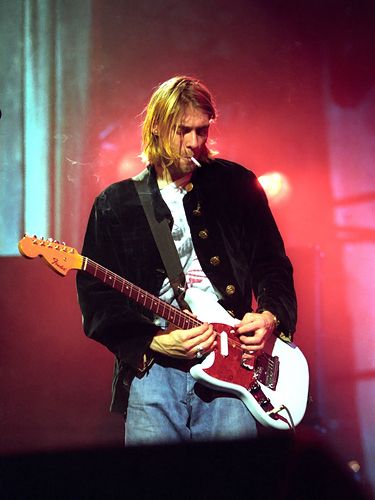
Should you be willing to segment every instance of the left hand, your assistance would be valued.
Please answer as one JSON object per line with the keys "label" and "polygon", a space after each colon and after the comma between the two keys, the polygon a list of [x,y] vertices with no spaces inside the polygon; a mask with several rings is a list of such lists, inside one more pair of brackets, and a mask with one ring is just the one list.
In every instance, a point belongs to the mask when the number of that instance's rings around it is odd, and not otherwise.
{"label": "left hand", "polygon": [[268,311],[264,311],[261,313],[246,313],[238,325],[235,326],[236,334],[241,342],[241,347],[244,351],[243,355],[243,359],[248,360],[255,360],[255,357],[261,353],[270,337],[276,328],[276,323],[274,315]]}

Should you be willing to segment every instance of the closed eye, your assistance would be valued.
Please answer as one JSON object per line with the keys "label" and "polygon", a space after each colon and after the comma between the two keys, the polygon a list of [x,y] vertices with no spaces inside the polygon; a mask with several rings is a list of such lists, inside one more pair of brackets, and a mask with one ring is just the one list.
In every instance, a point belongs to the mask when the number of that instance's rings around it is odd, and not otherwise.
{"label": "closed eye", "polygon": [[[181,135],[185,135],[191,132],[193,129],[194,128],[180,125],[177,130],[177,134],[183,136]],[[196,134],[203,137],[208,135],[209,126],[205,126],[203,127],[199,127],[194,130],[196,130]]]}

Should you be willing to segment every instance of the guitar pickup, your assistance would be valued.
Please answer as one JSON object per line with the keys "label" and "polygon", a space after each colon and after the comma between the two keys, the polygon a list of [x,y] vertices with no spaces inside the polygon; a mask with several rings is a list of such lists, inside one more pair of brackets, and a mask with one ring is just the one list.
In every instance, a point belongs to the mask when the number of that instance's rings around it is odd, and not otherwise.
{"label": "guitar pickup", "polygon": [[220,353],[223,357],[227,357],[229,355],[228,338],[228,334],[224,331],[223,330],[220,334]]}

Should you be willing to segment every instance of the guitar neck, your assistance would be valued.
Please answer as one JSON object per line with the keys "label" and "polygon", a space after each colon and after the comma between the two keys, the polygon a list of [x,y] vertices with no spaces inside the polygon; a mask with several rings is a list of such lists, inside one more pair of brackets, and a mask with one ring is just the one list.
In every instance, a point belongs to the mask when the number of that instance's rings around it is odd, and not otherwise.
{"label": "guitar neck", "polygon": [[83,257],[83,262],[82,269],[100,280],[107,285],[115,289],[128,297],[137,303],[181,329],[190,329],[203,323],[192,317],[190,315],[163,301],[125,279],[86,257]]}

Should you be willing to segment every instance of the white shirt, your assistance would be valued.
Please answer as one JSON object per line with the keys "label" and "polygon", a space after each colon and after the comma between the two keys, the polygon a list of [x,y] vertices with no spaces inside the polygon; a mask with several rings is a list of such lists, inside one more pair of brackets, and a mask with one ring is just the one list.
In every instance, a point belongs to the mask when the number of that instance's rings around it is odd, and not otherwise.
{"label": "white shirt", "polygon": [[[169,208],[172,214],[174,222],[172,230],[172,235],[181,263],[182,268],[185,275],[187,288],[194,287],[198,288],[208,293],[213,293],[217,299],[218,296],[208,278],[203,271],[193,246],[190,230],[187,220],[183,204],[183,199],[186,193],[185,185],[190,181],[191,173],[175,182],[168,185],[160,190],[162,196]],[[167,277],[163,283],[158,296],[164,301],[177,306],[172,288]],[[157,320],[156,323],[163,326],[163,320]]]}

